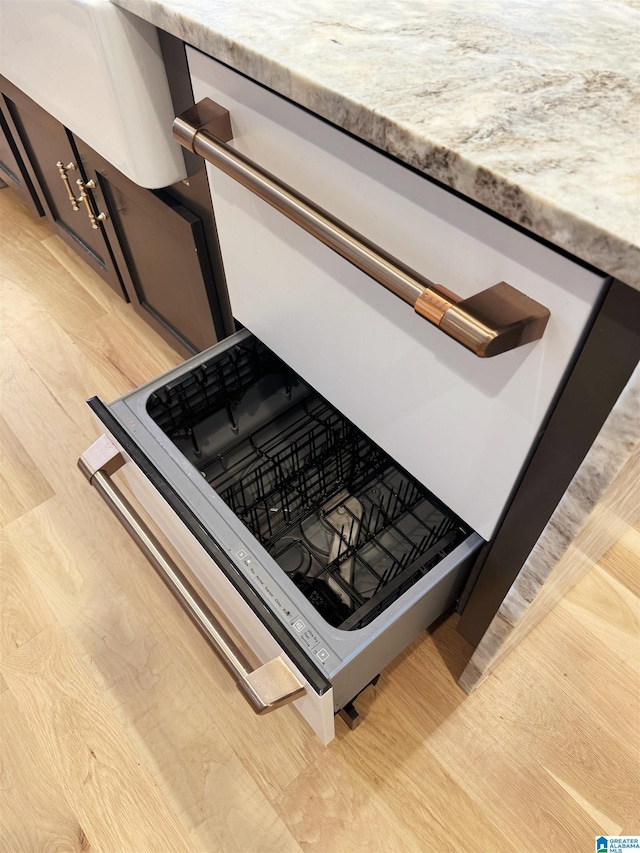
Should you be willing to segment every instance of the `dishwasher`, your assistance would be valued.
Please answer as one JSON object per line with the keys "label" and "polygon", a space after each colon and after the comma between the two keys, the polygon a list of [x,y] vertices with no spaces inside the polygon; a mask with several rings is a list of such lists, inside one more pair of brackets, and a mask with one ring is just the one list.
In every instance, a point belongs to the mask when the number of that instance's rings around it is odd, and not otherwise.
{"label": "dishwasher", "polygon": [[205,590],[218,599],[212,574],[223,575],[271,630],[277,625],[277,637],[288,660],[307,690],[331,695],[322,729],[331,728],[331,716],[344,708],[353,717],[352,700],[419,633],[452,605],[483,539],[246,330],[107,407],[95,397],[88,402],[119,451],[134,462],[123,469],[134,474],[142,471],[207,555],[192,562],[191,569]]}
{"label": "dishwasher", "polygon": [[[206,160],[231,307],[245,329],[109,405],[94,397],[89,402],[102,435],[81,457],[80,467],[128,529],[221,658],[254,710],[262,714],[292,702],[325,744],[333,738],[335,713],[357,724],[353,700],[423,630],[453,607],[485,542],[492,539],[606,286],[603,278],[542,245],[215,60],[188,49],[196,107],[175,121],[174,136]],[[180,563],[169,556],[112,479],[117,469],[179,554]],[[427,267],[442,281],[456,281],[459,295],[413,271]]]}

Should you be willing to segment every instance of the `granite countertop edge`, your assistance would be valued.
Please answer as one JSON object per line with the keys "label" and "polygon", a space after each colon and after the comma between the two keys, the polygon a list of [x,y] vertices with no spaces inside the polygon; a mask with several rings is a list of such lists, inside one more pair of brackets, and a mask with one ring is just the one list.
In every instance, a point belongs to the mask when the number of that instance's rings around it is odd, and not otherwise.
{"label": "granite countertop edge", "polygon": [[[565,206],[551,195],[537,192],[525,175],[503,174],[499,168],[458,148],[432,138],[423,130],[390,115],[390,110],[380,110],[371,102],[359,101],[347,87],[327,86],[318,74],[310,75],[228,32],[223,32],[224,26],[213,23],[204,15],[194,14],[194,7],[204,0],[165,2],[156,0],[111,0],[116,4],[246,75],[390,155],[599,270],[621,280],[635,289],[640,289],[640,241],[608,228],[597,216],[583,216],[575,204]],[[632,193],[627,221],[632,220],[632,233],[640,217],[640,202]],[[610,204],[616,201],[614,192]]]}

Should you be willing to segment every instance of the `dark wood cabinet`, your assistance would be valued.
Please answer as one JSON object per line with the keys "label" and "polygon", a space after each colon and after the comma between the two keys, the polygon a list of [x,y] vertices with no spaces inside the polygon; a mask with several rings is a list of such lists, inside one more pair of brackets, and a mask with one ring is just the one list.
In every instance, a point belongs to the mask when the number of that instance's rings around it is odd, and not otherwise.
{"label": "dark wood cabinet", "polygon": [[0,111],[0,178],[17,192],[25,203],[40,216],[45,215],[43,211],[25,165],[16,147],[15,141],[2,111]]}
{"label": "dark wood cabinet", "polygon": [[211,304],[216,297],[214,280],[200,218],[164,190],[151,191],[136,185],[82,141],[76,140],[83,171],[89,175],[95,187],[94,193],[101,193],[109,217],[103,224],[115,251],[116,261],[121,272],[126,292],[134,308],[164,336],[186,354],[197,352],[215,343],[217,339]]}
{"label": "dark wood cabinet", "polygon": [[86,201],[80,200],[81,190],[76,181],[86,184],[87,178],[82,169],[70,135],[64,126],[30,99],[7,83],[3,88],[3,112],[17,146],[24,152],[24,161],[45,214],[58,234],[119,294],[124,296],[120,275],[114,262],[102,223],[97,217],[100,213],[92,208],[93,202],[87,193]]}
{"label": "dark wood cabinet", "polygon": [[4,78],[0,78],[0,114],[3,134],[0,143],[0,176],[48,219],[59,235],[117,292],[184,356],[207,348],[234,329],[226,299],[205,172],[201,165],[199,174],[183,184],[161,190],[149,190],[138,186]]}

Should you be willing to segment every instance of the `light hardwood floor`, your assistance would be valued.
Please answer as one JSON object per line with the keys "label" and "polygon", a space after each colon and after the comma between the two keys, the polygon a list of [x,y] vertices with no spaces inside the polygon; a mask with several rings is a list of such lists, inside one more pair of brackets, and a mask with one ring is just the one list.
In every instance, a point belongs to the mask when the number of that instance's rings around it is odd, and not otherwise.
{"label": "light hardwood floor", "polygon": [[76,458],[97,436],[84,400],[95,393],[109,401],[181,360],[5,188],[0,192],[2,305],[1,520],[0,726],[2,749],[0,850],[7,851],[110,851],[126,853],[149,851],[453,851],[466,852],[593,851],[595,835],[640,832],[639,597],[640,526],[629,530],[610,553],[469,698],[454,684],[470,652],[449,617],[408,649],[361,698],[366,721],[353,733],[338,722],[336,741],[323,749],[290,707],[262,719],[252,715],[202,639],[77,470]]}

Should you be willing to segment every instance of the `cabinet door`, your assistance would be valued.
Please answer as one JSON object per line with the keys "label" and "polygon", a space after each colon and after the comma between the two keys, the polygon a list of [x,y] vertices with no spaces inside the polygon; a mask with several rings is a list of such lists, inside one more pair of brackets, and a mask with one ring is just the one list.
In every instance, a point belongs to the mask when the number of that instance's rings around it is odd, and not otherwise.
{"label": "cabinet door", "polygon": [[39,215],[43,216],[43,211],[21,157],[16,146],[4,116],[0,111],[0,178],[16,191],[27,205]]}
{"label": "cabinet door", "polygon": [[103,193],[109,218],[104,224],[118,264],[128,296],[133,306],[163,337],[184,354],[192,354],[208,347],[217,341],[211,305],[215,297],[215,288],[201,221],[196,215],[162,190],[152,191],[136,185],[83,142],[75,139],[83,168],[96,184],[94,194]]}
{"label": "cabinet door", "polygon": [[80,201],[81,189],[77,184],[77,179],[86,182],[86,175],[82,172],[75,149],[64,126],[19,91],[12,88],[4,97],[4,104],[31,168],[40,200],[47,217],[62,238],[111,286],[120,294],[124,295],[120,277],[106,240],[103,224],[98,218],[99,213],[89,192],[86,201]]}

